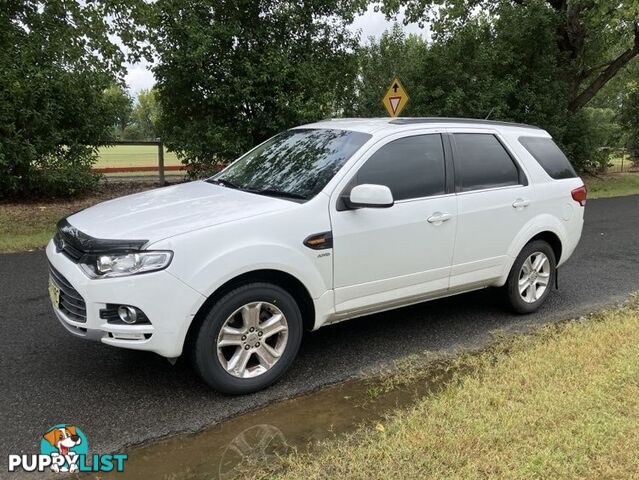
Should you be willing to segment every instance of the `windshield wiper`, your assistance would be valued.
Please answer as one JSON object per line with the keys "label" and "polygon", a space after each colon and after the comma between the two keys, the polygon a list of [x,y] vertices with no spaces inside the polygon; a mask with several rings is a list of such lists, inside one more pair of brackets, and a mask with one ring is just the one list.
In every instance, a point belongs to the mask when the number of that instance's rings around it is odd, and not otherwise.
{"label": "windshield wiper", "polygon": [[206,180],[208,183],[212,183],[221,185],[230,188],[250,193],[278,197],[289,198],[294,199],[307,200],[306,196],[292,192],[282,191],[277,190],[273,189],[260,189],[240,186],[229,181],[224,179],[212,179]]}
{"label": "windshield wiper", "polygon": [[241,189],[238,185],[234,184],[234,183],[224,179],[211,179],[206,181],[209,183],[212,183],[221,185],[229,188],[236,189]]}
{"label": "windshield wiper", "polygon": [[308,200],[306,196],[292,192],[282,191],[271,189],[256,189],[242,188],[242,190],[251,193],[260,194],[270,196],[288,198],[304,200]]}

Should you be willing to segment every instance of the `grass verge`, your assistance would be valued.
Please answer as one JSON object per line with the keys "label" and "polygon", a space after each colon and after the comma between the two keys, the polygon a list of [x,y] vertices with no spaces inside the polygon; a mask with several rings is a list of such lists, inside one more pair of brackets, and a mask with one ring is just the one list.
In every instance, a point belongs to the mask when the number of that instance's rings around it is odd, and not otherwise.
{"label": "grass verge", "polygon": [[309,453],[293,454],[267,466],[244,472],[244,478],[326,479],[429,478],[465,479],[472,478],[635,478],[639,469],[639,452],[636,447],[639,440],[639,302],[636,297],[624,307],[606,310],[572,322],[539,328],[532,333],[501,340],[490,350],[458,357],[455,362],[465,367],[455,369],[445,388],[420,400],[410,408],[397,411],[381,424],[364,426],[351,435],[322,443]]}
{"label": "grass verge", "polygon": [[19,203],[0,203],[0,252],[5,253],[45,247],[55,230],[55,225],[59,219],[79,210],[103,201],[151,188],[155,185],[144,183],[127,182],[102,185],[96,193],[80,199]]}
{"label": "grass verge", "polygon": [[639,194],[639,173],[622,173],[618,174],[611,174],[600,177],[585,177],[584,180],[587,186],[589,199],[604,198],[629,195],[635,194]]}

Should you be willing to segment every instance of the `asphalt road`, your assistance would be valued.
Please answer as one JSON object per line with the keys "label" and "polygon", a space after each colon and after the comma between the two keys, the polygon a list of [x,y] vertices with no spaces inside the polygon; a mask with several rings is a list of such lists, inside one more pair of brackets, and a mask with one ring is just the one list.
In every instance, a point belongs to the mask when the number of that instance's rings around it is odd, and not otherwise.
{"label": "asphalt road", "polygon": [[426,350],[444,351],[477,346],[489,341],[494,330],[565,319],[626,298],[629,293],[639,290],[639,196],[588,201],[584,234],[576,253],[560,271],[560,289],[552,293],[544,307],[537,313],[523,318],[505,312],[496,291],[486,290],[367,317],[329,327],[306,336],[297,362],[285,378],[272,388],[253,395],[238,397],[223,396],[206,388],[181,360],[174,366],[154,354],[122,350],[70,337],[55,318],[48,302],[45,254],[40,252],[0,255],[0,336],[2,344],[0,355],[0,446],[0,476],[7,475],[6,465],[8,453],[37,453],[40,437],[51,426],[58,423],[72,423],[80,427],[89,439],[92,452],[107,453],[131,444],[178,432],[196,430],[260,405],[343,380],[360,372],[409,354]]}

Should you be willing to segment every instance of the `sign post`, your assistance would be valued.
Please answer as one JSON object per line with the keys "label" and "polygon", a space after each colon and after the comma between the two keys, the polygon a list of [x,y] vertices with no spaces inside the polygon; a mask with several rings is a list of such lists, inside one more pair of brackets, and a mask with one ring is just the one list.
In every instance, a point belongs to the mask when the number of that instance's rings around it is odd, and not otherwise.
{"label": "sign post", "polygon": [[391,84],[382,100],[382,102],[388,113],[392,117],[397,117],[406,105],[409,99],[409,96],[397,76],[391,83]]}

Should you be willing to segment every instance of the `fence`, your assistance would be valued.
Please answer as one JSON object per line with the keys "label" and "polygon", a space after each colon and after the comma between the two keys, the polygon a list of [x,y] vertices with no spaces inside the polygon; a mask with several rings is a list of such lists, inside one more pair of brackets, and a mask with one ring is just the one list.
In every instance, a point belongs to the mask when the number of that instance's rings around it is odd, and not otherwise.
{"label": "fence", "polygon": [[[161,139],[156,140],[140,141],[113,141],[108,144],[109,147],[126,146],[153,146],[157,147],[156,161],[149,165],[139,165],[135,166],[129,165],[111,165],[105,166],[103,162],[98,162],[98,166],[92,169],[92,171],[105,174],[122,174],[131,173],[135,174],[139,172],[158,172],[159,182],[161,186],[166,184],[165,172],[178,171],[186,171],[187,167],[183,165],[165,165],[164,146]],[[128,157],[134,159],[136,158],[136,154],[129,154]]]}
{"label": "fence", "polygon": [[607,149],[609,154],[608,167],[606,170],[607,173],[620,173],[635,172],[639,171],[639,166],[634,163],[630,158],[626,149]]}
{"label": "fence", "polygon": [[[165,165],[165,155],[163,142],[160,138],[156,140],[132,141],[114,141],[109,143],[108,146],[154,146],[158,149],[155,158],[151,165],[124,165],[114,166],[112,165],[104,166],[103,162],[98,162],[103,164],[92,169],[92,171],[105,174],[124,174],[129,173],[136,174],[142,172],[157,172],[160,185],[166,185],[166,172],[186,172],[189,168],[180,163],[171,165]],[[616,173],[639,172],[639,165],[635,164],[630,158],[626,149],[620,149],[606,148],[609,157],[608,166],[606,170],[607,173]],[[127,158],[136,159],[136,154],[128,153],[130,154],[124,154]],[[176,160],[173,155],[174,164]],[[139,163],[146,163],[142,161]]]}

